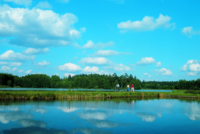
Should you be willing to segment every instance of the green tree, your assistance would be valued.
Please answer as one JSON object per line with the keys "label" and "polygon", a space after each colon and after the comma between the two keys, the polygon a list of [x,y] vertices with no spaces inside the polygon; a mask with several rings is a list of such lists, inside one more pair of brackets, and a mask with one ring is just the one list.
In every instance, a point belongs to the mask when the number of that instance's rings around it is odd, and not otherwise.
{"label": "green tree", "polygon": [[51,78],[51,88],[55,88],[56,87],[56,83],[60,81],[60,77],[56,75],[53,75]]}

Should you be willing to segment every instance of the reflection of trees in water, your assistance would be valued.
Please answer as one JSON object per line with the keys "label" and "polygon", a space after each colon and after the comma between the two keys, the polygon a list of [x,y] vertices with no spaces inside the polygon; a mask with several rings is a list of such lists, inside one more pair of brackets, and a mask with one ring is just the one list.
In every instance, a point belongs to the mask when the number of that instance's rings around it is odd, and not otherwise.
{"label": "reflection of trees in water", "polygon": [[23,128],[16,128],[8,130],[3,130],[3,132],[2,130],[3,134],[67,134],[67,132],[63,130],[51,129],[36,127],[27,127]]}

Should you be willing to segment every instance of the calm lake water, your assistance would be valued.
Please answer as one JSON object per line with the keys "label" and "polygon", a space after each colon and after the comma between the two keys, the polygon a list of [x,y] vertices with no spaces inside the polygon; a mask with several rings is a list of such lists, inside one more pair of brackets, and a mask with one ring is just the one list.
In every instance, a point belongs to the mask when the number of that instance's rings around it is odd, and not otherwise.
{"label": "calm lake water", "polygon": [[192,133],[196,134],[200,133],[200,103],[197,101],[193,101],[173,99],[154,99],[152,100],[125,100],[95,101],[40,101],[12,102],[0,102],[0,133],[5,134],[29,134],[27,133],[36,134],[110,134],[114,133],[119,134],[126,133],[124,134],[140,133],[144,134],[149,133],[163,134]]}
{"label": "calm lake water", "polygon": [[[40,90],[55,91],[65,91],[70,89],[60,88],[0,88],[0,90]],[[147,89],[143,89],[137,90],[136,88],[135,92],[172,92],[172,90],[155,90]],[[95,90],[102,91],[115,91],[115,89],[71,89],[71,90],[86,91],[86,90],[89,91],[97,91]],[[123,90],[123,89],[120,91],[126,91],[125,89]]]}

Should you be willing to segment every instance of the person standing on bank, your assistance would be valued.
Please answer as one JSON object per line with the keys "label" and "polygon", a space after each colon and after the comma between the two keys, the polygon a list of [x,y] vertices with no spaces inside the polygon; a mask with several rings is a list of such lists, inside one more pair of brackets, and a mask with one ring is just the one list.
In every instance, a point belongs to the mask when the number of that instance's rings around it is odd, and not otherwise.
{"label": "person standing on bank", "polygon": [[117,83],[116,87],[117,91],[121,90],[118,88],[120,87],[118,83]]}
{"label": "person standing on bank", "polygon": [[130,87],[128,83],[127,88],[128,93],[130,91]]}
{"label": "person standing on bank", "polygon": [[131,91],[134,92],[134,84],[132,84],[131,87]]}

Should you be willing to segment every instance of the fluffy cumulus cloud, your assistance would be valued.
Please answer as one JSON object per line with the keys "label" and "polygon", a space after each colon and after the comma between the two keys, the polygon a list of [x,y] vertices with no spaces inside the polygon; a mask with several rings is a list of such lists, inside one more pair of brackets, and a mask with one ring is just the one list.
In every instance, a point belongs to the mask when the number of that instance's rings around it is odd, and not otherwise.
{"label": "fluffy cumulus cloud", "polygon": [[2,66],[0,69],[0,71],[8,73],[16,72],[14,71],[19,70],[15,67],[13,68],[6,66]]}
{"label": "fluffy cumulus cloud", "polygon": [[26,74],[30,74],[32,72],[31,68],[30,70],[26,71]]}
{"label": "fluffy cumulus cloud", "polygon": [[20,69],[18,72],[21,73],[25,70]]}
{"label": "fluffy cumulus cloud", "polygon": [[115,64],[114,66],[114,70],[119,71],[127,71],[131,70],[131,68],[120,63],[121,64]]}
{"label": "fluffy cumulus cloud", "polygon": [[121,54],[117,51],[113,50],[100,50],[98,51],[97,51],[93,54],[96,56],[109,56],[117,55]]}
{"label": "fluffy cumulus cloud", "polygon": [[75,74],[69,73],[65,73],[64,76],[67,77],[71,76],[71,77],[75,76]]}
{"label": "fluffy cumulus cloud", "polygon": [[88,66],[84,68],[83,71],[85,73],[98,73],[99,72],[99,68],[94,66],[92,67]]}
{"label": "fluffy cumulus cloud", "polygon": [[4,62],[0,61],[0,65],[4,65],[13,66],[21,66],[23,64],[20,62]]}
{"label": "fluffy cumulus cloud", "polygon": [[45,10],[34,8],[30,9],[26,8],[14,8],[10,7],[7,5],[2,5],[4,6],[0,6],[0,35],[6,37],[12,37],[9,41],[10,44],[29,47],[41,47],[45,48],[51,46],[69,45],[74,39],[80,37],[80,32],[76,30],[73,26],[74,23],[77,22],[77,17],[71,13],[67,13],[62,15],[56,13],[51,10]]}
{"label": "fluffy cumulus cloud", "polygon": [[4,0],[4,2],[12,2],[18,5],[22,5],[27,6],[31,5],[32,1],[33,0]]}
{"label": "fluffy cumulus cloud", "polygon": [[22,119],[31,119],[32,117],[32,115],[21,112],[20,112],[16,111],[18,112],[12,112],[6,113],[8,112],[4,113],[6,112],[0,113],[0,122],[4,124],[7,124],[12,121],[16,121]]}
{"label": "fluffy cumulus cloud", "polygon": [[145,73],[143,74],[149,77],[150,77],[152,76],[147,73]]}
{"label": "fluffy cumulus cloud", "polygon": [[125,52],[120,52],[113,50],[100,50],[95,52],[94,52],[93,56],[113,56],[121,54],[127,55],[131,55],[133,53]]}
{"label": "fluffy cumulus cloud", "polygon": [[107,59],[103,57],[94,57],[96,58],[90,57],[86,57],[88,58],[82,58],[80,61],[80,63],[87,64],[100,65],[105,65],[110,63],[112,62]]}
{"label": "fluffy cumulus cloud", "polygon": [[157,62],[156,67],[161,67],[161,62]]}
{"label": "fluffy cumulus cloud", "polygon": [[46,1],[41,1],[35,6],[38,8],[49,9],[53,7]]}
{"label": "fluffy cumulus cloud", "polygon": [[24,126],[25,127],[40,127],[44,128],[47,124],[43,122],[30,119],[20,119],[22,120],[18,120],[18,123]]}
{"label": "fluffy cumulus cloud", "polygon": [[44,59],[43,61],[39,62],[38,61],[38,65],[42,66],[46,66],[50,64],[50,63],[45,61]]}
{"label": "fluffy cumulus cloud", "polygon": [[90,40],[91,41],[89,41],[83,46],[79,46],[81,45],[75,44],[76,49],[77,48],[88,49],[101,49],[106,47],[110,47],[114,45],[114,42],[110,41],[111,42],[104,43],[100,42],[96,44]]}
{"label": "fluffy cumulus cloud", "polygon": [[59,70],[63,70],[71,72],[80,71],[81,69],[81,67],[75,64],[71,63],[67,63],[58,67]]}
{"label": "fluffy cumulus cloud", "polygon": [[157,19],[154,19],[154,17],[146,16],[140,21],[138,20],[139,21],[135,21],[127,20],[129,21],[119,23],[118,26],[119,29],[127,30],[140,31],[149,31],[154,30],[158,28],[168,28],[173,27],[173,28],[175,27],[175,23],[170,23],[171,17],[162,15],[161,13]]}
{"label": "fluffy cumulus cloud", "polygon": [[23,51],[24,54],[40,54],[49,52],[49,49],[47,48],[41,49],[29,48]]}
{"label": "fluffy cumulus cloud", "polygon": [[154,58],[150,57],[144,57],[146,58],[142,58],[142,60],[136,63],[139,65],[143,65],[152,64],[156,62]]}
{"label": "fluffy cumulus cloud", "polygon": [[189,36],[196,34],[200,34],[200,31],[195,31],[194,32],[193,27],[189,26],[190,27],[185,27],[182,29],[182,33],[186,35],[190,35]]}
{"label": "fluffy cumulus cloud", "polygon": [[59,109],[63,111],[64,112],[68,113],[73,112],[78,110],[78,108],[72,107],[68,108],[70,107],[59,107],[56,109]]}
{"label": "fluffy cumulus cloud", "polygon": [[163,115],[157,114],[157,115],[145,113],[138,113],[137,116],[142,118],[142,121],[151,122],[153,122],[157,117],[161,117]]}
{"label": "fluffy cumulus cloud", "polygon": [[193,76],[194,76],[200,73],[200,62],[197,60],[189,60],[187,63],[180,68],[182,71],[187,71],[188,73],[186,74]]}
{"label": "fluffy cumulus cloud", "polygon": [[2,66],[0,70],[1,71],[2,71],[6,72],[11,70],[11,68],[6,66]]}
{"label": "fluffy cumulus cloud", "polygon": [[4,53],[0,55],[0,60],[4,60],[19,61],[23,61],[34,60],[35,58],[35,56],[27,56],[20,53],[16,53],[12,50],[9,50]]}
{"label": "fluffy cumulus cloud", "polygon": [[156,70],[154,71],[158,74],[156,75],[173,75],[172,71],[170,69],[162,68],[158,70]]}

